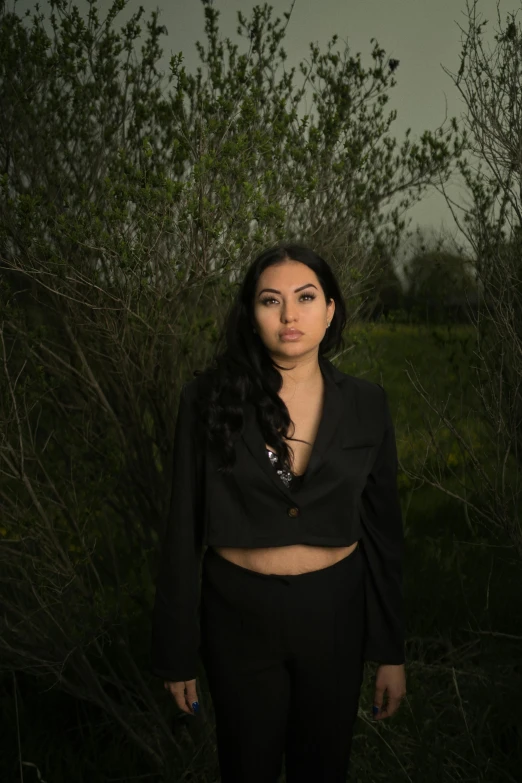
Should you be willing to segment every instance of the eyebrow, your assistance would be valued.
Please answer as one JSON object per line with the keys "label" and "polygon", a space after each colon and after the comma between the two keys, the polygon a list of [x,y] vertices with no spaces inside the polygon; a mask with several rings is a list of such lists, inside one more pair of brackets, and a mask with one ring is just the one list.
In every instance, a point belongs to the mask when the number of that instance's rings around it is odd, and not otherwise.
{"label": "eyebrow", "polygon": [[[281,294],[282,293],[278,290],[269,288],[264,288],[259,292],[258,296],[265,292],[272,292],[277,294]],[[315,284],[309,283],[295,289],[295,293],[296,293],[310,286],[316,288]]]}

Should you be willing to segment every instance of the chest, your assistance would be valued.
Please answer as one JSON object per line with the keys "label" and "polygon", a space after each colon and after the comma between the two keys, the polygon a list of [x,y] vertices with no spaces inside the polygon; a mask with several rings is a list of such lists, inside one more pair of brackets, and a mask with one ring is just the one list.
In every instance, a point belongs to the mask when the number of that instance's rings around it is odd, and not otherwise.
{"label": "chest", "polygon": [[[322,388],[315,393],[305,396],[283,399],[288,410],[293,426],[290,425],[286,441],[291,448],[290,455],[290,470],[295,476],[300,476],[305,473],[309,463],[313,446],[316,439],[323,412],[324,400],[324,389]],[[265,448],[273,450],[273,446],[265,443]]]}

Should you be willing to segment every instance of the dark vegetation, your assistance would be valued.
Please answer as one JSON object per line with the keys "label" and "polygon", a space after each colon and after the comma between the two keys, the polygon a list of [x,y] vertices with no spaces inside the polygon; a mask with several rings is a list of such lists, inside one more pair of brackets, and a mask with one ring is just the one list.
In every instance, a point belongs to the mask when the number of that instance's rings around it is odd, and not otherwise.
{"label": "dark vegetation", "polygon": [[[455,122],[412,141],[409,130],[399,146],[389,131],[397,113],[383,111],[400,69],[374,41],[368,69],[333,37],[325,53],[311,45],[298,90],[281,44],[293,9],[274,21],[270,6],[255,7],[250,20],[237,16],[244,50],[219,36],[217,9],[202,0],[207,46],[197,45],[204,68],[194,76],[186,72],[181,54],[171,58],[168,76],[158,72],[159,40],[167,32],[153,12],[138,56],[141,9],[117,32],[114,27],[126,0],[116,0],[103,21],[93,0],[85,17],[63,0],[51,0],[50,33],[38,11],[24,18],[0,3],[0,779],[92,783],[121,780],[217,781],[212,709],[202,670],[199,683],[203,720],[182,715],[148,671],[150,616],[159,542],[169,494],[169,459],[180,384],[205,363],[244,265],[263,247],[284,238],[310,244],[332,263],[350,310],[346,351],[333,359],[343,370],[383,382],[392,402],[401,464],[399,482],[406,529],[408,696],[395,720],[371,723],[372,670],[368,667],[353,750],[353,781],[516,782],[522,765],[520,642],[522,638],[520,471],[522,448],[522,296],[520,238],[518,102],[522,35],[513,18],[499,28],[496,62],[484,55],[474,6],[455,83],[468,103],[469,137]],[[400,276],[395,259],[407,232],[403,214],[429,187],[443,188],[454,170],[462,176],[470,195],[471,208],[455,219],[472,251],[442,243],[413,249]],[[475,172],[462,153],[471,151],[491,173]],[[304,116],[301,101],[313,93],[312,110]]]}

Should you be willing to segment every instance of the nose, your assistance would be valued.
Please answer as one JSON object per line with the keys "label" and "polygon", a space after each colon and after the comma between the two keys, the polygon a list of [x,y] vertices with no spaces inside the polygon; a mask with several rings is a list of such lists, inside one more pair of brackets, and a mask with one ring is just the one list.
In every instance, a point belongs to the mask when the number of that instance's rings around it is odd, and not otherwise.
{"label": "nose", "polygon": [[287,308],[283,310],[282,315],[282,319],[284,323],[295,320],[295,315]]}

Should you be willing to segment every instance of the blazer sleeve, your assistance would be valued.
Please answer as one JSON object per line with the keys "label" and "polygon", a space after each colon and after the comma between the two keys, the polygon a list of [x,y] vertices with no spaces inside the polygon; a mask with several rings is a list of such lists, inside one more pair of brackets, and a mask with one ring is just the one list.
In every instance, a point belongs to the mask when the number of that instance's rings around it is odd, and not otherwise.
{"label": "blazer sleeve", "polygon": [[401,664],[405,662],[404,639],[403,574],[404,537],[402,516],[397,484],[398,461],[394,426],[391,417],[387,395],[383,387],[378,384],[382,390],[384,413],[384,435],[361,497],[362,551],[365,562],[366,630],[363,658],[383,664]]}
{"label": "blazer sleeve", "polygon": [[151,653],[150,668],[153,674],[170,681],[186,681],[196,678],[200,640],[199,616],[200,570],[202,547],[202,534],[203,504],[199,482],[199,459],[194,436],[195,416],[185,384],[181,391],[174,437],[171,493],[165,533],[163,538],[152,618]]}

